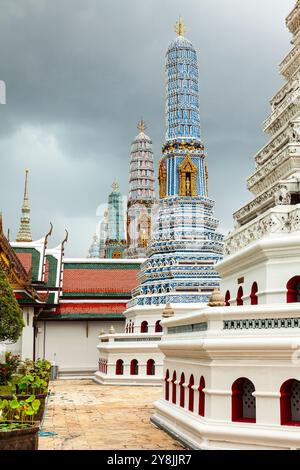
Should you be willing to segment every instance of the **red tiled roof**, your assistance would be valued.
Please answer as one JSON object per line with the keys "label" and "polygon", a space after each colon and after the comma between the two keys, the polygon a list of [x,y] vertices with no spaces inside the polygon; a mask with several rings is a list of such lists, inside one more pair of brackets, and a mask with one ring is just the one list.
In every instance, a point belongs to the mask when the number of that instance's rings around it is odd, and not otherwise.
{"label": "red tiled roof", "polygon": [[27,273],[30,271],[32,264],[32,254],[30,253],[25,253],[17,252],[16,254],[23,266]]}
{"label": "red tiled roof", "polygon": [[136,287],[138,283],[136,277],[139,270],[137,269],[69,269],[65,269],[63,279],[63,292],[67,293],[72,292],[109,293],[127,293]]}
{"label": "red tiled roof", "polygon": [[55,312],[57,314],[92,314],[113,313],[123,313],[126,309],[126,303],[61,303],[57,308]]}

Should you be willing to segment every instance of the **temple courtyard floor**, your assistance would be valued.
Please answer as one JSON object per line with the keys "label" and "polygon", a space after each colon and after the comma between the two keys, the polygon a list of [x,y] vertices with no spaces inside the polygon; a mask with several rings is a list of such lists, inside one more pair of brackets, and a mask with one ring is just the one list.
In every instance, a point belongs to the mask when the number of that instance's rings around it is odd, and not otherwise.
{"label": "temple courtyard floor", "polygon": [[161,395],[161,387],[135,387],[101,386],[90,380],[57,380],[52,382],[50,386],[51,394],[42,431],[56,433],[56,436],[39,436],[39,450],[46,450],[179,450],[184,448],[176,441],[150,423],[150,417],[154,410],[153,404]]}

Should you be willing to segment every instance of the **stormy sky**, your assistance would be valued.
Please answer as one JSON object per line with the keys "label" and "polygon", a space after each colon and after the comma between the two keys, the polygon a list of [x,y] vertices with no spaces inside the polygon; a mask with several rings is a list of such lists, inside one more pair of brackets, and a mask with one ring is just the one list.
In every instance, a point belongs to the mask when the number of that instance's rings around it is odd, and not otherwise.
{"label": "stormy sky", "polygon": [[5,229],[10,227],[12,240],[16,235],[19,222],[25,167],[30,169],[30,196],[32,233],[36,240],[47,232],[50,219],[54,225],[54,233],[49,246],[55,246],[63,239],[65,226],[70,233],[66,256],[86,256],[96,225],[96,208],[106,202],[114,177],[118,180],[123,193],[127,195],[130,144],[137,133],[136,125],[142,115],[154,144],[156,169],[165,132],[164,104],[165,92],[164,60],[167,47],[175,35],[173,27],[180,14],[188,28],[187,36],[193,43],[199,57],[202,137],[208,154],[209,194],[216,202],[215,213],[221,222],[220,227],[225,234],[232,226],[232,213],[251,198],[246,188],[246,179],[254,169],[253,155],[267,142],[261,129],[263,121],[270,112],[269,100],[282,84],[277,66],[289,50],[291,36],[285,26],[285,18],[295,4],[295,0],[0,0],[0,79],[7,83],[7,104],[0,106],[0,209],[3,213]]}

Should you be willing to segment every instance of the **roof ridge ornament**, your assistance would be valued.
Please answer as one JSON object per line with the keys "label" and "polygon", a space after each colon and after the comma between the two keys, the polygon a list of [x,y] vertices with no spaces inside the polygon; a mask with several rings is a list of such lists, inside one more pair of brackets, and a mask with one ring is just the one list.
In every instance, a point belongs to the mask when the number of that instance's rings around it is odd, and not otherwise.
{"label": "roof ridge ornament", "polygon": [[187,28],[184,24],[182,20],[181,16],[179,16],[179,19],[174,28],[174,29],[178,36],[184,36],[187,30]]}

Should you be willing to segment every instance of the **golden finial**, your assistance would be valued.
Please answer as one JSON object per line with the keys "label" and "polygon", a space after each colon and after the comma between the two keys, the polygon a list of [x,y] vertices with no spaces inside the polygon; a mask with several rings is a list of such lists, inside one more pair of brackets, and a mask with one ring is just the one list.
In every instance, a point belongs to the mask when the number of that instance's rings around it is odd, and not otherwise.
{"label": "golden finial", "polygon": [[179,19],[177,23],[176,24],[174,29],[178,36],[184,36],[187,30],[186,26],[183,24],[181,16],[179,16]]}
{"label": "golden finial", "polygon": [[139,122],[137,127],[139,131],[144,133],[146,129],[146,125],[143,119],[141,119],[140,122]]}

